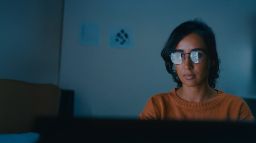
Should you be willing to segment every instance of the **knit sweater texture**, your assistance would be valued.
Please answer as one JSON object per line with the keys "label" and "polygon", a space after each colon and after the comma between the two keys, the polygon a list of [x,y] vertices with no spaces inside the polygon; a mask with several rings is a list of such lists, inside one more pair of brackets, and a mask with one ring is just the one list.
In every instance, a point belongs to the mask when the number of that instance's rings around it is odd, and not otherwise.
{"label": "knit sweater texture", "polygon": [[240,97],[228,94],[221,91],[218,91],[217,95],[208,101],[204,102],[190,102],[183,99],[176,94],[176,89],[175,89],[168,93],[161,93],[151,97],[148,101],[143,111],[139,114],[139,119],[144,120],[194,120],[225,121],[253,121],[254,118],[248,106],[244,100]]}

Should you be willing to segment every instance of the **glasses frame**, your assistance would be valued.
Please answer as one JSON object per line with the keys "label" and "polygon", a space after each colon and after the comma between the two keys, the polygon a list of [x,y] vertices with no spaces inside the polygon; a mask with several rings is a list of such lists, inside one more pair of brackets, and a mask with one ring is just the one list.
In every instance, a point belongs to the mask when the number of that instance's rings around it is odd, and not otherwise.
{"label": "glasses frame", "polygon": [[[200,61],[201,58],[196,59],[199,61],[195,61],[195,60],[194,56],[196,56],[190,53],[198,52],[202,52],[203,54],[203,55],[207,56],[208,55],[206,50],[201,48],[194,48],[196,49],[192,49],[189,53],[184,53],[184,50],[178,49],[172,50],[169,55],[172,63],[176,65],[179,65],[183,63],[185,56],[185,55],[189,54],[189,57],[193,64],[197,64],[201,62]],[[176,63],[174,57],[172,56],[176,56],[172,54],[176,53],[178,52],[181,53],[180,60],[182,61],[178,62],[176,60]]]}

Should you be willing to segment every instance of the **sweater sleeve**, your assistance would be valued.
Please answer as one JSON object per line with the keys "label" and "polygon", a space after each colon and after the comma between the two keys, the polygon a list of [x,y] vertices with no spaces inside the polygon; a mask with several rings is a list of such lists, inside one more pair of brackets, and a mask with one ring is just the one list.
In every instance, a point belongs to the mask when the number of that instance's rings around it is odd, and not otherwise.
{"label": "sweater sleeve", "polygon": [[155,120],[159,119],[159,112],[157,106],[156,100],[152,97],[151,97],[146,104],[143,111],[139,114],[139,119],[142,120]]}
{"label": "sweater sleeve", "polygon": [[253,115],[252,112],[251,112],[249,107],[245,101],[243,101],[240,107],[239,120],[244,121],[254,121],[255,120]]}

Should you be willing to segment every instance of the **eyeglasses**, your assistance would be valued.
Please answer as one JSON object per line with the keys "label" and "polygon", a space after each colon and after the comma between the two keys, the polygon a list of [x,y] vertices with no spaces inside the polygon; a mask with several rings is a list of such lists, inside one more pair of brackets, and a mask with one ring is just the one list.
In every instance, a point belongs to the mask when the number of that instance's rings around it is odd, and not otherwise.
{"label": "eyeglasses", "polygon": [[207,54],[203,51],[205,50],[199,49],[194,49],[189,53],[184,53],[184,51],[182,50],[176,50],[172,52],[171,52],[170,56],[172,63],[177,65],[181,64],[184,59],[186,54],[189,54],[190,60],[195,64],[197,64],[201,62],[203,57]]}

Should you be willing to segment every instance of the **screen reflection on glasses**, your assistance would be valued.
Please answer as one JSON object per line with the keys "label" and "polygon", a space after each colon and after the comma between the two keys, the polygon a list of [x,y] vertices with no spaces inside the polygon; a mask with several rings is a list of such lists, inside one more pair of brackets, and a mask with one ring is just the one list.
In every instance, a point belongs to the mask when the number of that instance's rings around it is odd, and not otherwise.
{"label": "screen reflection on glasses", "polygon": [[184,53],[184,51],[182,50],[175,50],[171,52],[170,57],[173,64],[177,65],[182,64],[183,60],[185,59],[185,55],[188,54],[189,54],[190,60],[195,64],[197,64],[201,62],[203,57],[206,55],[204,50],[202,49],[196,48],[198,49],[194,49],[189,53]]}

